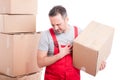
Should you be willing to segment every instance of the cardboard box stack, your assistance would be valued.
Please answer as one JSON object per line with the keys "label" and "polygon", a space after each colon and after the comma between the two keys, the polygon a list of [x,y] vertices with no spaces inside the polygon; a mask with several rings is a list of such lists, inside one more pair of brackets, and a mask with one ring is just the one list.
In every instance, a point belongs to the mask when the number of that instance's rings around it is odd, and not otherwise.
{"label": "cardboard box stack", "polygon": [[[38,80],[40,75],[38,76],[36,75],[40,74],[41,69],[38,67],[37,62],[37,49],[41,33],[40,32],[36,32],[36,20],[37,4],[37,0],[0,0],[0,80]],[[30,77],[33,76],[35,77]],[[23,77],[20,77],[21,76]]]}
{"label": "cardboard box stack", "polygon": [[36,30],[36,21],[37,5],[37,0],[0,0],[0,32],[3,33],[9,33],[24,32],[35,32]]}
{"label": "cardboard box stack", "polygon": [[0,80],[40,80],[41,76],[41,72],[38,72],[34,73],[22,76],[13,77],[5,75],[2,75],[1,73],[0,78]]}
{"label": "cardboard box stack", "polygon": [[92,21],[84,30],[84,31],[80,33],[76,39],[74,40],[73,45],[73,65],[77,68],[83,70],[91,75],[95,76],[99,70],[101,63],[101,62],[106,60],[110,53],[112,45],[113,38],[114,32],[114,28],[111,27],[94,21]]}

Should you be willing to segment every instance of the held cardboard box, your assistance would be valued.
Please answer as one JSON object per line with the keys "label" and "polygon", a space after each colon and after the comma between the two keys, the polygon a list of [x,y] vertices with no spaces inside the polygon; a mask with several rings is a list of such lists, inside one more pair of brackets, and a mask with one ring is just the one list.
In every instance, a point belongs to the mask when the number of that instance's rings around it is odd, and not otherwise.
{"label": "held cardboard box", "polygon": [[37,0],[0,0],[0,14],[36,14],[37,12]]}
{"label": "held cardboard box", "polygon": [[4,75],[1,74],[0,76],[0,80],[41,80],[41,72],[36,72],[38,73],[35,73],[27,75],[15,77],[11,77]]}
{"label": "held cardboard box", "polygon": [[88,73],[94,76],[95,76],[97,72],[98,72],[102,61],[106,60],[110,53],[112,45],[114,30],[113,28],[97,22],[93,21],[78,35],[78,37],[74,40],[73,45],[73,65],[77,68],[83,70]]}
{"label": "held cardboard box", "polygon": [[0,73],[6,74],[6,75],[14,77],[15,76],[17,76],[31,73],[39,71],[39,68],[37,64],[37,50],[40,37],[40,33],[36,32],[34,33],[30,33],[8,34],[0,34]]}
{"label": "held cardboard box", "polygon": [[5,33],[10,33],[25,32],[35,32],[36,30],[36,16],[34,15],[0,15],[0,32]]}

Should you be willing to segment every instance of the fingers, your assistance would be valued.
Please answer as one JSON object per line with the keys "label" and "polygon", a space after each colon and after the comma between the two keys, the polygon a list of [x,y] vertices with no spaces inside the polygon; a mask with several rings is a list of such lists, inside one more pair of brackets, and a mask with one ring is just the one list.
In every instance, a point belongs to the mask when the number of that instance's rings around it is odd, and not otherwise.
{"label": "fingers", "polygon": [[67,54],[72,52],[72,48],[71,50],[72,45],[69,43],[64,46],[63,44],[62,46],[59,42],[59,47],[60,53],[62,53]]}
{"label": "fingers", "polygon": [[68,42],[66,46],[67,47],[70,49],[71,47],[72,49],[72,46],[70,42]]}
{"label": "fingers", "polygon": [[61,44],[59,42],[58,46],[59,44],[59,49],[61,49]]}
{"label": "fingers", "polygon": [[106,66],[106,62],[104,61],[102,61],[101,65],[99,70],[103,70]]}
{"label": "fingers", "polygon": [[68,53],[71,53],[72,51],[72,44],[68,43],[66,46],[68,50]]}

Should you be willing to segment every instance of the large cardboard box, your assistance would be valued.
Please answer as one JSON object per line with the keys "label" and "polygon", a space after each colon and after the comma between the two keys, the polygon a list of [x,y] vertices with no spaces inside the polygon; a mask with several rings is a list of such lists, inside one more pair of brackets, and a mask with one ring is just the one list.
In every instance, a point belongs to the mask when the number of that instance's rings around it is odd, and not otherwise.
{"label": "large cardboard box", "polygon": [[36,14],[37,12],[37,0],[0,0],[0,14]]}
{"label": "large cardboard box", "polygon": [[9,33],[24,32],[35,32],[36,30],[36,16],[34,15],[0,15],[0,32],[5,33]]}
{"label": "large cardboard box", "polygon": [[100,66],[102,61],[106,60],[110,53],[112,45],[114,30],[112,27],[106,25],[93,21],[78,35],[78,37],[74,40],[73,45],[73,64],[76,68],[81,69],[90,74],[94,76],[96,75],[99,70]]}
{"label": "large cardboard box", "polygon": [[20,33],[18,34],[0,34],[0,73],[6,74],[6,75],[14,77],[15,76],[27,74],[39,71],[39,68],[37,64],[37,53],[38,45],[40,37],[40,33]]}
{"label": "large cardboard box", "polygon": [[4,75],[1,74],[0,76],[0,80],[41,80],[41,72],[36,72],[38,73],[35,73],[27,75],[14,77],[11,77]]}

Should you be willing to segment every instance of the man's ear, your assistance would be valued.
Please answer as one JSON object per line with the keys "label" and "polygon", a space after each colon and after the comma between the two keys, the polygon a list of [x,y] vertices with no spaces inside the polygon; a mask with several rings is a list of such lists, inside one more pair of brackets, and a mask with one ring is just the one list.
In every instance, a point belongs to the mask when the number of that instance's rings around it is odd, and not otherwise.
{"label": "man's ear", "polygon": [[65,21],[68,22],[69,20],[68,16],[67,18],[66,16]]}

